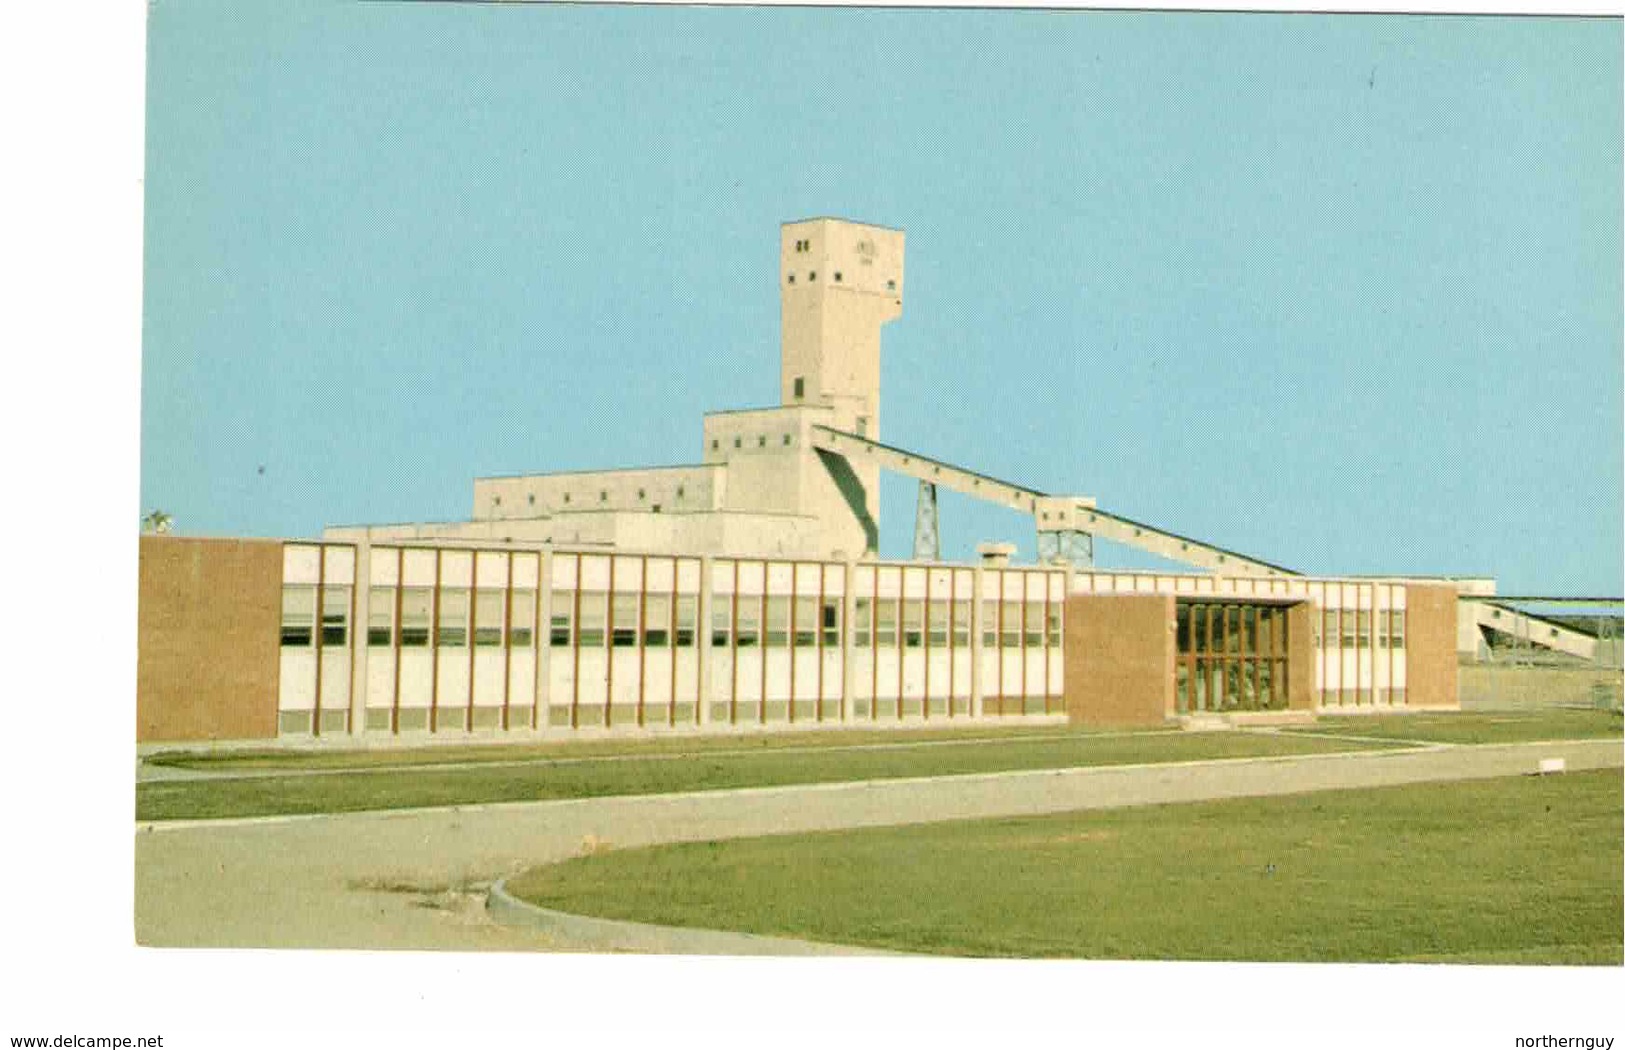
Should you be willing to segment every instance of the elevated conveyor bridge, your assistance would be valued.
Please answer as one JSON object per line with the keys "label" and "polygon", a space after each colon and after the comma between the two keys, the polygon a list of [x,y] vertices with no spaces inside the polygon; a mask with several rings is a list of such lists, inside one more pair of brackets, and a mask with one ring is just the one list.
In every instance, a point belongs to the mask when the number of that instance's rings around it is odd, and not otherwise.
{"label": "elevated conveyor bridge", "polygon": [[[1057,496],[857,435],[816,424],[812,429],[814,446],[824,452],[871,464],[922,482],[921,507],[935,507],[935,488],[944,488],[1032,515],[1037,530],[1041,560],[1091,564],[1094,536],[1202,569],[1234,575],[1287,577],[1301,575],[1289,569],[1100,509],[1091,497]],[[917,542],[915,556],[935,557],[936,550],[921,550]],[[934,521],[926,531],[917,522],[916,539],[924,530],[935,536]]]}

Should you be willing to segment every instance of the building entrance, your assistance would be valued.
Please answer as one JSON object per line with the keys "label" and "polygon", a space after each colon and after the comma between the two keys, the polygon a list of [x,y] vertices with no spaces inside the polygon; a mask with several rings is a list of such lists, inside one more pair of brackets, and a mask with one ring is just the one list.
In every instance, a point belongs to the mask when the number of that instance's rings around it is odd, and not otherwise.
{"label": "building entrance", "polygon": [[1179,601],[1176,606],[1177,657],[1175,675],[1176,711],[1184,713],[1286,709],[1288,702],[1288,609],[1287,605],[1237,601]]}

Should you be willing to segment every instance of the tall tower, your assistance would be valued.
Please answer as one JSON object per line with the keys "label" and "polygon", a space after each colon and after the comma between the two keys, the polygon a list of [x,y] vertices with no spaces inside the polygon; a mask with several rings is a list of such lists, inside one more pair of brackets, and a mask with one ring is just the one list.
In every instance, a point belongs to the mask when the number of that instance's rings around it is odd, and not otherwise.
{"label": "tall tower", "polygon": [[880,327],[902,315],[904,239],[903,231],[829,218],[818,218],[781,225],[781,403],[786,406],[825,405],[836,409],[836,428],[878,437]]}
{"label": "tall tower", "polygon": [[[881,326],[901,316],[904,281],[904,235],[903,231],[831,218],[816,218],[781,225],[781,403],[785,406],[821,406],[831,409],[833,428],[879,440]],[[831,482],[853,515],[868,518],[871,550],[878,513],[878,466],[825,459]]]}

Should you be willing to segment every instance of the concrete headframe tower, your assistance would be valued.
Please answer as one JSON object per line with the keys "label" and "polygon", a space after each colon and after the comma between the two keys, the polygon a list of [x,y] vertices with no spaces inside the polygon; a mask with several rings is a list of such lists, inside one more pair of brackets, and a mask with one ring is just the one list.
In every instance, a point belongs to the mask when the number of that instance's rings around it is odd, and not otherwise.
{"label": "concrete headframe tower", "polygon": [[[831,218],[815,218],[781,225],[781,403],[786,407],[819,406],[830,409],[832,428],[879,440],[881,327],[902,314],[904,278],[904,235],[903,231]],[[825,459],[847,504],[861,500],[872,532],[878,519],[878,466]],[[858,505],[849,509],[861,519]]]}

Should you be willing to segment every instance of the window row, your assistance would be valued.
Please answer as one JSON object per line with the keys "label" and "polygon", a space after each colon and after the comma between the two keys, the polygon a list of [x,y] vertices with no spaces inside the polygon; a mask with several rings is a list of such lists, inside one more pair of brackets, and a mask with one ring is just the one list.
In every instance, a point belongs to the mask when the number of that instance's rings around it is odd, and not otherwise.
{"label": "window row", "polygon": [[1207,653],[1251,656],[1258,655],[1285,655],[1288,651],[1288,609],[1282,606],[1229,603],[1179,602],[1176,606],[1176,649],[1181,655]]}
{"label": "window row", "polygon": [[688,648],[694,646],[698,619],[698,597],[694,595],[638,594],[610,594],[604,591],[555,592],[549,623],[549,644],[554,647],[566,647],[576,644],[586,648],[602,648],[607,643],[616,648],[642,646],[656,648]]}
{"label": "window row", "polygon": [[[768,448],[769,439],[768,435],[757,434],[755,438],[755,448]],[[793,434],[783,433],[779,435],[779,446],[788,447],[793,444]],[[732,438],[732,448],[741,450],[744,446],[744,436],[735,434]],[[796,377],[795,397],[803,396],[803,381],[801,377]],[[720,450],[720,439],[714,437],[709,444],[712,451]]]}
{"label": "window row", "polygon": [[[374,587],[369,592],[365,636],[369,647],[493,647],[530,648],[535,638],[536,592],[530,588],[507,591],[440,588],[420,587]],[[697,595],[613,594],[603,591],[556,592],[547,630],[550,647],[694,647],[698,625]],[[717,596],[712,610],[711,643],[712,647],[831,648],[841,645],[842,599],[804,596]],[[963,648],[971,645],[971,601],[855,598],[852,645],[857,648]],[[1062,623],[1059,603],[984,601],[980,644],[986,648],[1060,647]],[[312,647],[315,636],[316,586],[284,586],[280,643],[285,647]],[[321,646],[347,645],[352,590],[348,586],[322,588]]]}
{"label": "window row", "polygon": [[[854,610],[854,648],[865,648],[871,646],[914,648],[963,648],[971,645],[971,600],[878,599],[856,598]],[[984,648],[1058,647],[1061,642],[1061,606],[1039,602],[1005,602],[985,600],[981,624],[981,643]]]}
{"label": "window row", "polygon": [[[1373,614],[1371,610],[1342,610],[1327,608],[1316,618],[1313,643],[1315,647],[1369,649],[1372,641]],[[1401,649],[1405,648],[1406,620],[1404,609],[1376,610],[1377,646],[1384,649]]]}

